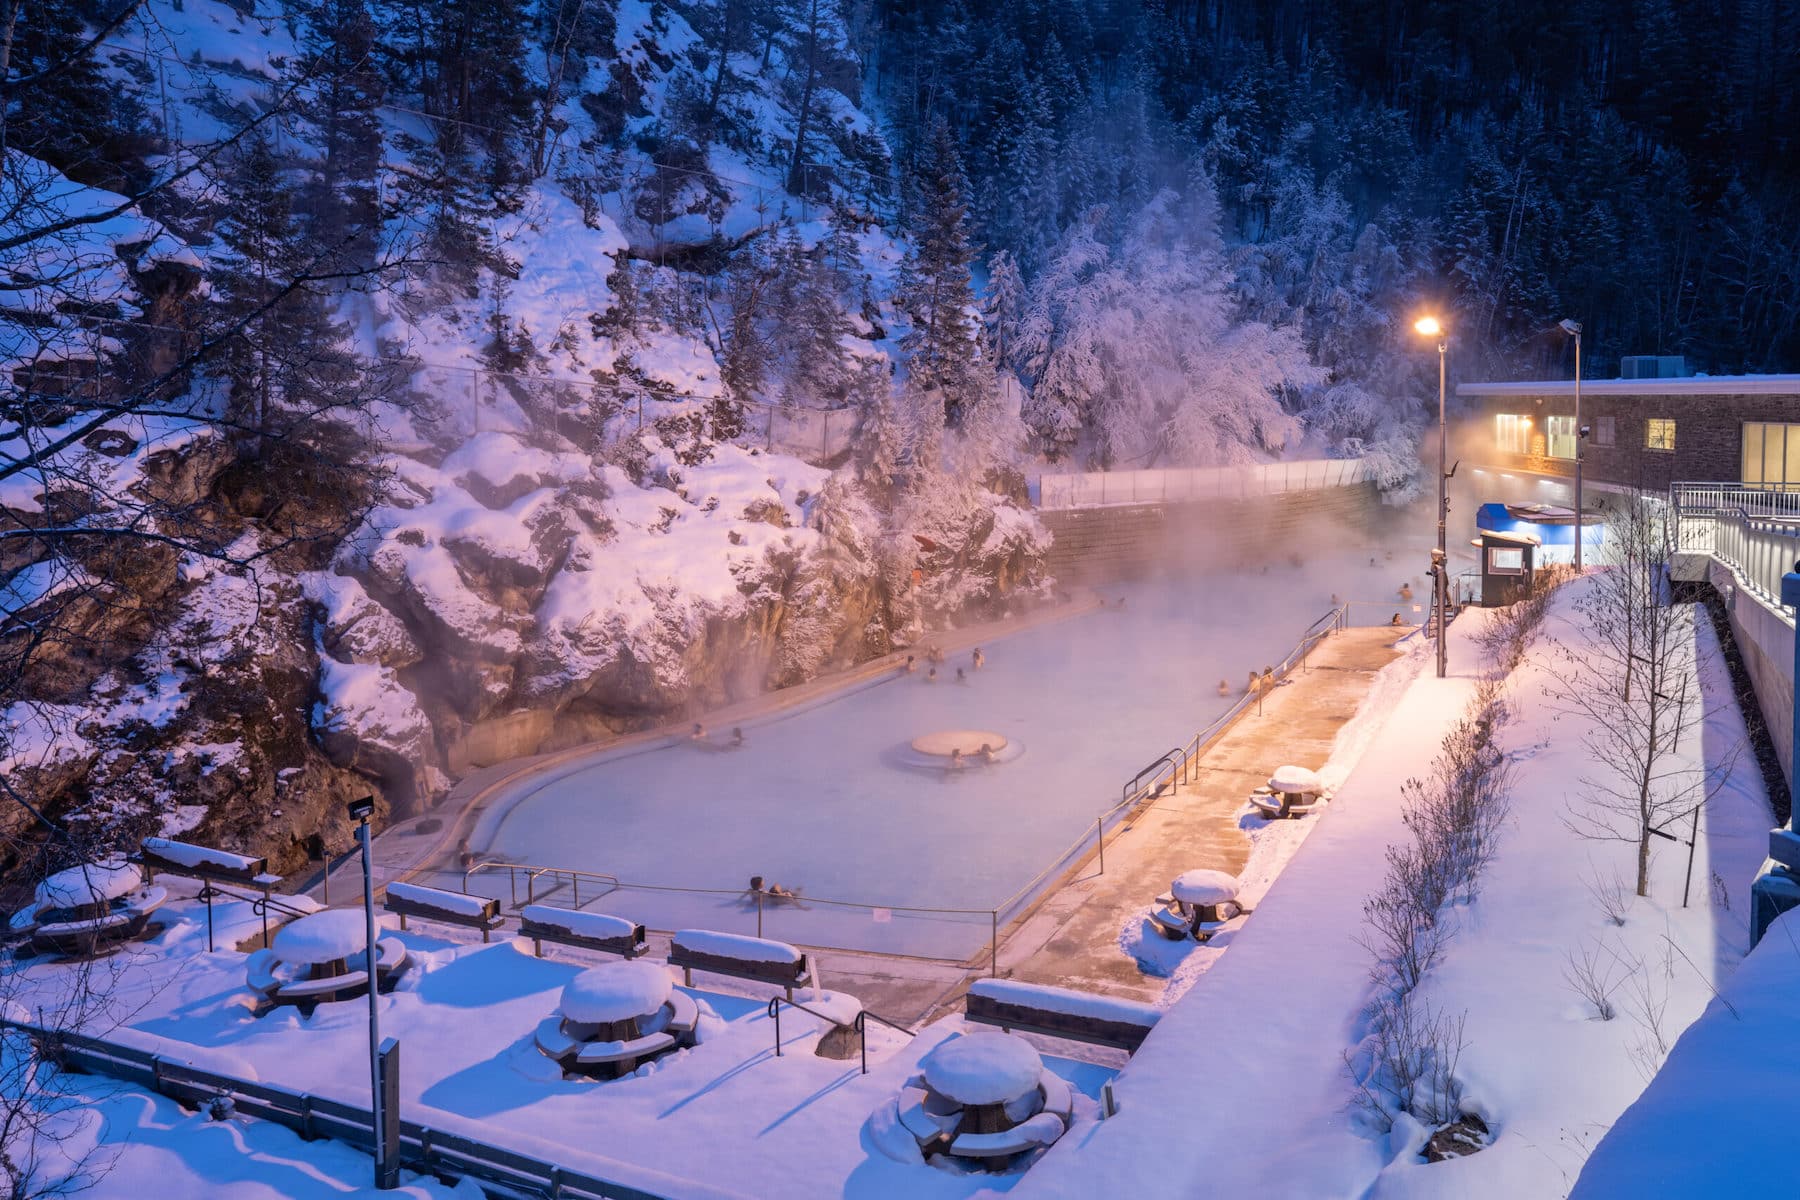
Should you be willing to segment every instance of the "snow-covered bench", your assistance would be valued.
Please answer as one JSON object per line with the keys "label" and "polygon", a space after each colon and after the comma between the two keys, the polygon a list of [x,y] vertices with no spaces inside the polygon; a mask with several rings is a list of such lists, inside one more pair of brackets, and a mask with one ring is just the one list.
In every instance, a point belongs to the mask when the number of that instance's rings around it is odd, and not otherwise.
{"label": "snow-covered bench", "polygon": [[616,954],[628,959],[642,955],[648,948],[645,927],[622,918],[605,914],[534,904],[521,909],[519,935],[533,939],[534,955],[542,956],[542,942],[547,942]]}
{"label": "snow-covered bench", "polygon": [[985,1159],[1009,1159],[1019,1154],[1053,1144],[1067,1128],[1065,1120],[1046,1112],[1040,1112],[1008,1130],[986,1134],[962,1133],[952,1139],[948,1147],[948,1153],[961,1157]]}
{"label": "snow-covered bench", "polygon": [[1016,980],[982,979],[972,984],[965,999],[966,1019],[1007,1029],[1052,1036],[1136,1052],[1158,1020],[1159,1010],[1149,1004]]}
{"label": "snow-covered bench", "polygon": [[794,988],[811,977],[811,962],[805,953],[786,943],[747,936],[699,930],[682,930],[674,934],[668,959],[669,965],[683,968],[685,985],[692,987],[692,973],[696,969],[722,975],[782,986],[791,1002]]}
{"label": "snow-covered bench", "polygon": [[265,893],[281,882],[281,877],[268,873],[266,858],[239,854],[209,847],[152,837],[142,840],[137,860],[146,873],[146,882],[153,882],[156,872],[211,882],[236,883],[257,888]]}
{"label": "snow-covered bench", "polygon": [[411,916],[481,930],[484,942],[490,941],[491,932],[505,922],[498,910],[499,900],[399,882],[387,885],[383,908],[400,916],[401,929],[406,930],[406,917]]}

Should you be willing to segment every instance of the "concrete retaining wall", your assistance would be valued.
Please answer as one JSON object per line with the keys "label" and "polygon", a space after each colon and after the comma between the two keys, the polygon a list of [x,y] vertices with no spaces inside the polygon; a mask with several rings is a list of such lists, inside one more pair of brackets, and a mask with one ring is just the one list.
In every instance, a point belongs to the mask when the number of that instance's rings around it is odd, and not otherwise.
{"label": "concrete retaining wall", "polygon": [[1733,569],[1706,555],[1705,579],[1724,600],[1733,635],[1752,680],[1758,705],[1769,728],[1774,749],[1791,788],[1794,781],[1791,738],[1794,682],[1792,675],[1795,631],[1778,610],[1742,587]]}
{"label": "concrete retaining wall", "polygon": [[1373,483],[1245,500],[1119,506],[1039,511],[1039,517],[1055,538],[1047,560],[1051,574],[1064,586],[1105,583],[1210,565],[1233,565],[1281,556],[1290,545],[1296,553],[1306,553],[1305,533],[1337,525],[1348,530],[1356,541],[1375,538],[1379,526],[1391,516]]}

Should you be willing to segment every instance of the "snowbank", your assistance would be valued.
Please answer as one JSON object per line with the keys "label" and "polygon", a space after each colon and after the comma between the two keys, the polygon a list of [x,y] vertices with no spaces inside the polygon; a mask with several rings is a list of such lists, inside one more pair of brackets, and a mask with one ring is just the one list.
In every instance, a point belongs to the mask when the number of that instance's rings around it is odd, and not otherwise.
{"label": "snowbank", "polygon": [[940,1095],[965,1105],[997,1104],[1024,1096],[1036,1087],[1043,1071],[1041,1056],[1024,1038],[1004,1033],[969,1033],[947,1039],[923,1058],[922,1065],[926,1084]]}
{"label": "snowbank", "polygon": [[673,991],[673,981],[668,969],[660,964],[639,959],[602,964],[584,971],[566,984],[561,994],[560,1011],[571,1021],[591,1024],[616,1022],[657,1013]]}
{"label": "snowbank", "polygon": [[1800,1041],[1794,1037],[1795,999],[1800,993],[1800,911],[1781,916],[1699,1019],[1683,1033],[1660,1072],[1600,1141],[1578,1178],[1570,1200],[1703,1200],[1724,1196],[1777,1196],[1793,1189],[1793,1081],[1800,1076]]}

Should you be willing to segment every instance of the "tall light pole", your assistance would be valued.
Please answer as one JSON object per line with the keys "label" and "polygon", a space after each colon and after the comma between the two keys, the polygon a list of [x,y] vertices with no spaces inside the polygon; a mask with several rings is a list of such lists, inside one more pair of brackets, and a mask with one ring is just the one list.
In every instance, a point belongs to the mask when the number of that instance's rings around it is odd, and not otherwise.
{"label": "tall light pole", "polygon": [[357,822],[364,878],[365,928],[366,932],[365,963],[369,1004],[369,1048],[371,1071],[373,1138],[376,1189],[389,1190],[397,1186],[399,1162],[389,1162],[390,1139],[387,1135],[390,1125],[398,1126],[387,1111],[382,1062],[383,1049],[379,1023],[376,922],[373,891],[370,822],[374,808],[374,796],[366,796],[347,804],[348,815]]}
{"label": "tall light pole", "polygon": [[1414,330],[1423,336],[1436,338],[1440,362],[1438,398],[1440,449],[1438,472],[1437,543],[1433,556],[1435,628],[1437,644],[1436,653],[1436,677],[1443,678],[1447,673],[1446,627],[1447,589],[1447,483],[1449,476],[1445,396],[1447,331],[1435,316],[1425,316],[1415,322]]}
{"label": "tall light pole", "polygon": [[1574,522],[1574,564],[1578,575],[1583,569],[1582,507],[1583,461],[1586,431],[1581,422],[1581,325],[1570,318],[1559,322],[1560,328],[1574,339],[1575,349],[1574,420],[1576,432]]}

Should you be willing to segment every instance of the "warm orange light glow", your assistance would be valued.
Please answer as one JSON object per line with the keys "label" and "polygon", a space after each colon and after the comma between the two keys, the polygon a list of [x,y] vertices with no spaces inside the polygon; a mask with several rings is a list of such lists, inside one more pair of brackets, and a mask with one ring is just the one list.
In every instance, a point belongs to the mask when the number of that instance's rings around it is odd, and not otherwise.
{"label": "warm orange light glow", "polygon": [[1442,325],[1435,316],[1426,316],[1417,320],[1414,325],[1415,331],[1424,336],[1438,336],[1442,331]]}

